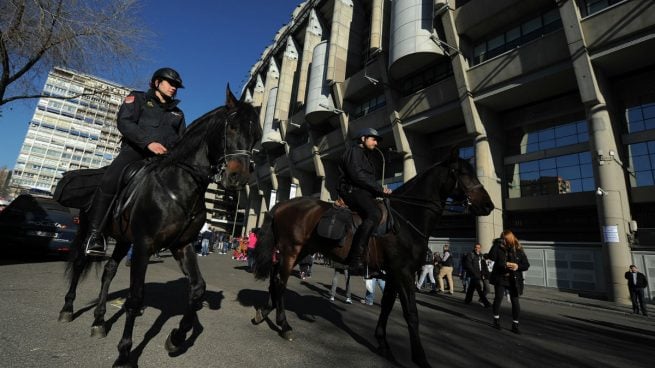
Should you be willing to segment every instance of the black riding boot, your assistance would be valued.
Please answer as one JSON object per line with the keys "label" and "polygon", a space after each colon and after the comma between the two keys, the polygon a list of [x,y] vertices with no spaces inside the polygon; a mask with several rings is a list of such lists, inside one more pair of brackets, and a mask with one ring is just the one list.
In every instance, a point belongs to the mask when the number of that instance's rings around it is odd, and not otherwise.
{"label": "black riding boot", "polygon": [[112,203],[114,196],[113,194],[105,194],[98,188],[95,193],[92,205],[87,213],[88,227],[88,232],[84,243],[85,245],[85,254],[93,256],[104,256],[106,251],[106,243],[102,231],[106,217],[106,215]]}
{"label": "black riding boot", "polygon": [[360,276],[365,274],[366,266],[364,260],[364,255],[366,251],[370,237],[374,229],[375,224],[368,221],[364,221],[357,230],[354,236],[351,248],[348,256],[349,262],[349,271],[350,275]]}

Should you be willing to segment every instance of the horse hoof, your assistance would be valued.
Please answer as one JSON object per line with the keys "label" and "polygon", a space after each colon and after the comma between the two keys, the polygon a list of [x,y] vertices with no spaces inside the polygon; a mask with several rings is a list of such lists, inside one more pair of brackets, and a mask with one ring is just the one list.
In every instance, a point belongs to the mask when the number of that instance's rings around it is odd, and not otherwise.
{"label": "horse hoof", "polygon": [[263,314],[262,314],[260,309],[258,309],[257,308],[255,317],[252,319],[252,323],[256,325],[261,323],[264,319]]}
{"label": "horse hoof", "polygon": [[284,339],[286,339],[288,341],[293,341],[294,338],[293,333],[292,331],[284,331],[282,335]]}
{"label": "horse hoof", "polygon": [[58,320],[60,322],[71,322],[73,319],[73,313],[71,312],[60,312]]}
{"label": "horse hoof", "polygon": [[107,336],[105,326],[103,325],[98,325],[96,326],[92,326],[91,331],[91,337],[102,338],[106,337]]}
{"label": "horse hoof", "polygon": [[165,348],[168,353],[176,353],[181,348],[173,343],[173,334],[176,333],[177,329],[173,329],[169,335],[168,336],[165,343]]}

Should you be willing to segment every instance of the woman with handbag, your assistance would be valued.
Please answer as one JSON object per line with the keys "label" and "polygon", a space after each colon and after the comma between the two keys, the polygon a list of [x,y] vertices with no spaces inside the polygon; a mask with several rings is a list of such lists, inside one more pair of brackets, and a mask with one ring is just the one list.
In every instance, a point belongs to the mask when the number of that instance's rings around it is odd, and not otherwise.
{"label": "woman with handbag", "polygon": [[490,282],[494,285],[495,293],[493,305],[493,327],[500,330],[500,307],[506,291],[509,295],[512,308],[512,332],[520,334],[519,326],[519,318],[520,310],[519,297],[523,292],[524,285],[523,272],[528,270],[530,265],[526,255],[518,240],[511,230],[504,230],[499,239],[494,240],[494,243],[489,253],[489,259],[494,262],[493,268],[490,277]]}

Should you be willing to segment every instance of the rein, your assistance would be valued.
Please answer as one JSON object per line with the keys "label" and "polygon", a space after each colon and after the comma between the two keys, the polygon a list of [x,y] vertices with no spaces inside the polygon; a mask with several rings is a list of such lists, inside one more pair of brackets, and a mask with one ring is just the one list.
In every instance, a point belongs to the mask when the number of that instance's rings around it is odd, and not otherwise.
{"label": "rein", "polygon": [[[445,206],[448,205],[452,205],[456,206],[461,205],[466,208],[471,204],[470,197],[468,193],[474,190],[481,188],[483,184],[477,184],[470,187],[465,186],[461,181],[460,177],[456,173],[461,171],[460,166],[456,169],[450,167],[449,172],[455,177],[455,185],[453,189],[457,189],[460,185],[462,187],[465,194],[465,199],[458,201],[449,202],[438,200],[428,200],[424,198],[409,195],[399,194],[393,194],[389,196],[390,200],[399,202],[413,206],[416,206],[424,208],[440,216]],[[391,206],[388,206],[395,215],[412,228],[412,229],[425,239],[429,239],[429,235],[424,234],[420,229]]]}
{"label": "rein", "polygon": [[430,239],[429,238],[429,236],[424,233],[414,225],[411,221],[407,219],[403,216],[398,211],[391,207],[391,211],[395,214],[393,215],[399,218],[408,225],[416,232],[422,237],[426,240]]}

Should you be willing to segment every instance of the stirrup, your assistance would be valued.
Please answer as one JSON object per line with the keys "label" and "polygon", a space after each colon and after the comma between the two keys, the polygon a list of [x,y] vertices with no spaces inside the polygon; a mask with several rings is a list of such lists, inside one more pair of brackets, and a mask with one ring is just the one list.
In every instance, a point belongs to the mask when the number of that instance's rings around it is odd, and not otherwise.
{"label": "stirrup", "polygon": [[[104,256],[106,255],[107,245],[104,236],[101,234],[97,234],[93,239],[89,238],[85,246],[85,254],[89,256]],[[93,246],[97,244],[97,238],[99,235],[102,239],[102,250],[98,249],[99,247],[95,249],[94,250],[91,246],[93,242]]]}

